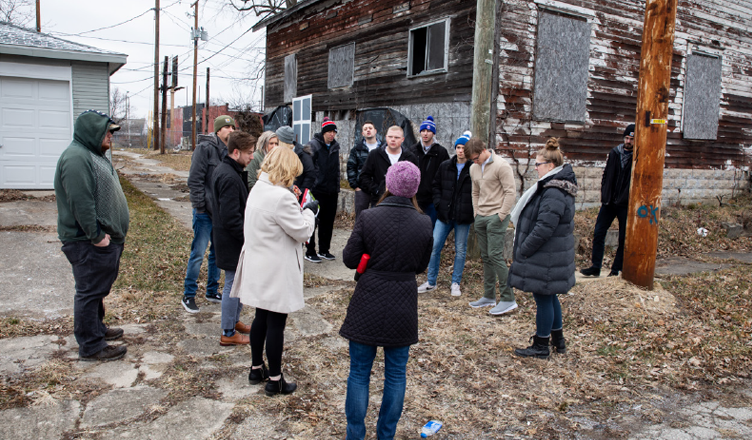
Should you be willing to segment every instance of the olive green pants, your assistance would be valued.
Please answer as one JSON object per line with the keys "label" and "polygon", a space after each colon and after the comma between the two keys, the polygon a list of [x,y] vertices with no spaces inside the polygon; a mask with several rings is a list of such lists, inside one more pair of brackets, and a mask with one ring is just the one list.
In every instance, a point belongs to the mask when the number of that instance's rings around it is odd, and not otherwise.
{"label": "olive green pants", "polygon": [[503,257],[506,231],[510,220],[509,214],[502,222],[497,214],[489,216],[475,215],[474,227],[483,263],[484,279],[484,297],[496,301],[496,284],[498,279],[500,291],[500,302],[510,302],[515,301],[514,293],[507,284],[508,268]]}

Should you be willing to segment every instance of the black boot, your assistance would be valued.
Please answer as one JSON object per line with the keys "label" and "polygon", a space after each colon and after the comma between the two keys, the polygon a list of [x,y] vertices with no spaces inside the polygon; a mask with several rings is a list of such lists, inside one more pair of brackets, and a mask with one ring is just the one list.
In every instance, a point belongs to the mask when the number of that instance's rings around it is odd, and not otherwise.
{"label": "black boot", "polygon": [[262,369],[255,369],[251,368],[249,373],[248,380],[251,385],[255,385],[261,383],[269,378],[269,373],[267,368],[265,364],[262,364]]}
{"label": "black boot", "polygon": [[281,375],[280,379],[276,381],[270,380],[267,383],[265,387],[265,394],[268,396],[274,396],[278,394],[290,394],[296,390],[297,386],[295,383],[287,383],[284,379],[283,375]]}
{"label": "black boot", "polygon": [[593,266],[591,266],[591,267],[583,269],[580,270],[580,273],[585,276],[590,276],[599,277],[601,269]]}
{"label": "black boot", "polygon": [[541,338],[535,335],[531,338],[533,342],[531,346],[525,349],[515,349],[515,355],[522,357],[534,357],[542,359],[546,359],[550,356],[549,345],[549,338]]}
{"label": "black boot", "polygon": [[551,346],[553,347],[553,351],[560,354],[566,354],[566,344],[565,346],[566,341],[563,335],[563,330],[551,330]]}

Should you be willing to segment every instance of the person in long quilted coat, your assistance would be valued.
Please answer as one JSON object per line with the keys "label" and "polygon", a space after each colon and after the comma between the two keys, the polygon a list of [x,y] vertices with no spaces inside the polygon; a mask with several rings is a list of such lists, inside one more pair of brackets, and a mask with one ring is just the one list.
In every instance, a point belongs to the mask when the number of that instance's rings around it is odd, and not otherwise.
{"label": "person in long quilted coat", "polygon": [[562,313],[558,295],[566,293],[575,283],[574,215],[575,209],[574,201],[577,191],[577,181],[571,166],[562,164],[564,159],[557,139],[551,137],[543,149],[538,152],[535,165],[539,178],[538,182],[524,193],[511,213],[515,228],[515,238],[513,250],[513,263],[509,270],[508,284],[512,287],[532,293],[536,303],[536,333],[533,337],[533,344],[525,349],[516,349],[514,354],[524,357],[549,358],[549,339],[556,352],[564,353],[566,348],[563,336]]}
{"label": "person in long quilted coat", "polygon": [[369,254],[371,258],[365,271],[359,279],[349,305],[340,335],[349,340],[350,366],[345,407],[347,422],[347,440],[363,439],[366,433],[365,420],[368,405],[370,375],[378,347],[383,347],[385,368],[384,391],[376,429],[379,439],[393,439],[402,411],[406,386],[406,369],[410,345],[418,343],[418,322],[416,273],[424,272],[429,262],[433,243],[431,218],[420,212],[415,197],[420,181],[420,172],[417,166],[407,160],[391,165],[386,175],[386,190],[378,205],[360,213],[343,253],[343,262],[351,269],[357,268],[363,254]]}

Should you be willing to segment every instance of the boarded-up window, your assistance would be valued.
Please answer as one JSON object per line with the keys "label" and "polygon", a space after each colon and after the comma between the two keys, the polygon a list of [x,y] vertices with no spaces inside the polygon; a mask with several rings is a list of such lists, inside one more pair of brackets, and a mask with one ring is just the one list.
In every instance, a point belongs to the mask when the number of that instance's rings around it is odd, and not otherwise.
{"label": "boarded-up window", "polygon": [[683,116],[683,127],[684,139],[713,140],[717,139],[719,116],[722,74],[722,61],[719,57],[696,53],[691,53],[687,59],[687,65],[685,97]]}
{"label": "boarded-up window", "polygon": [[535,63],[535,85],[533,105],[533,116],[539,120],[568,121],[584,122],[587,115],[587,90],[590,36],[590,24],[586,19],[542,10],[539,15],[536,58]]}
{"label": "boarded-up window", "polygon": [[329,53],[328,74],[328,89],[342,87],[347,87],[353,85],[355,42],[330,49]]}
{"label": "boarded-up window", "polygon": [[410,30],[409,38],[408,59],[408,76],[428,73],[447,72],[448,56],[449,19]]}
{"label": "boarded-up window", "polygon": [[284,102],[292,102],[293,98],[297,95],[297,63],[295,54],[290,54],[285,57],[284,62]]}

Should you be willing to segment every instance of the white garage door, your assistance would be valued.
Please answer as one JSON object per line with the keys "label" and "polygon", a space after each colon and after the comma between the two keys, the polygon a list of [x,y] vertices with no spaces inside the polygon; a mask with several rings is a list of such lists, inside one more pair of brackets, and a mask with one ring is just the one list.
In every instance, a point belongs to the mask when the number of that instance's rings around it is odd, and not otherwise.
{"label": "white garage door", "polygon": [[58,158],[72,140],[71,93],[68,81],[43,80],[0,76],[0,189],[52,189],[55,169]]}

